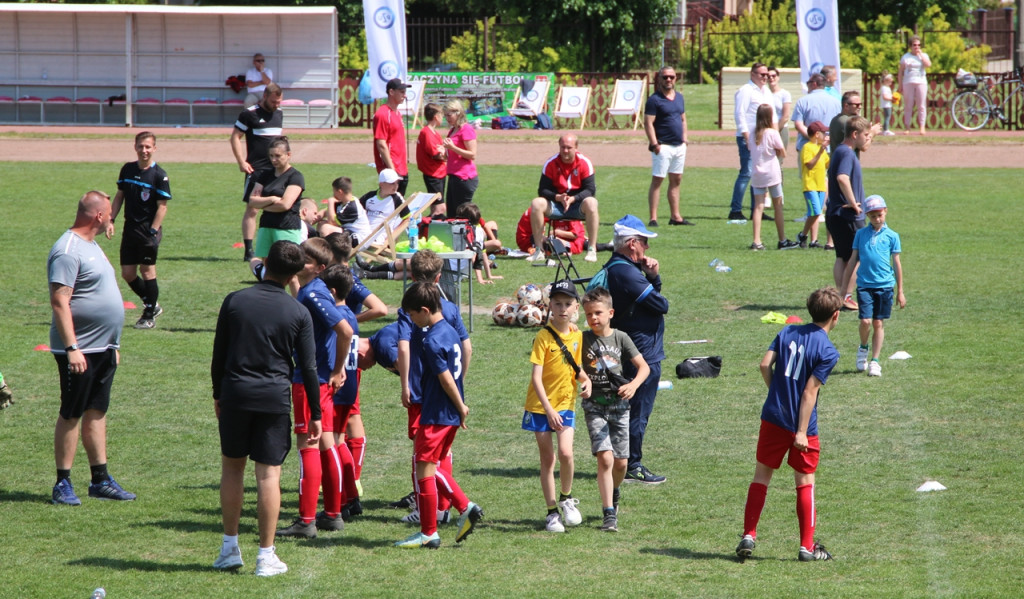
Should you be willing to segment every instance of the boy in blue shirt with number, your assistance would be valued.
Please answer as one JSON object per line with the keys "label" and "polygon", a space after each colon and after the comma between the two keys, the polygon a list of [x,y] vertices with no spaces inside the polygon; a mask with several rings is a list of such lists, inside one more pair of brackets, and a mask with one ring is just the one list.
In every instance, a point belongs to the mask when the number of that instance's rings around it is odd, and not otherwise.
{"label": "boy in blue shirt with number", "polygon": [[[884,337],[884,321],[890,317],[894,296],[901,309],[905,307],[906,301],[903,290],[903,272],[900,258],[901,244],[899,235],[886,226],[887,207],[883,198],[877,194],[865,199],[864,207],[870,226],[858,230],[854,238],[851,255],[846,268],[844,281],[850,281],[854,269],[857,269],[857,284],[860,345],[857,352],[856,367],[859,372],[867,371],[869,376],[881,377],[879,358]],[[873,329],[874,335],[871,341],[869,362],[869,337]]]}
{"label": "boy in blue shirt with number", "polygon": [[819,458],[820,447],[817,428],[816,407],[819,390],[825,383],[840,355],[827,335],[837,323],[843,301],[836,288],[828,287],[813,292],[807,300],[807,307],[814,323],[785,327],[775,338],[761,362],[760,371],[769,391],[761,413],[761,426],[757,444],[755,474],[749,487],[745,508],[743,538],[735,551],[742,560],[751,556],[755,547],[756,529],[766,499],[767,489],[773,474],[788,452],[788,464],[794,469],[797,495],[797,511],[801,543],[798,556],[800,561],[829,560],[832,556],[814,538],[816,519],[814,496],[815,473]]}

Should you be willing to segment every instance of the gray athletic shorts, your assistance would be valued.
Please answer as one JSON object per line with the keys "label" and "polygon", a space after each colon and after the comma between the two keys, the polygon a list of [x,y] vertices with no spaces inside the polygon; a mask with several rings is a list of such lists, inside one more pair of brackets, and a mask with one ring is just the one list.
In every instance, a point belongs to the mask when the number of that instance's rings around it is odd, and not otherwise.
{"label": "gray athletic shorts", "polygon": [[630,405],[628,401],[620,401],[612,405],[602,405],[585,398],[582,402],[585,420],[591,441],[591,450],[594,455],[603,451],[611,451],[614,458],[625,459],[629,458],[629,433]]}

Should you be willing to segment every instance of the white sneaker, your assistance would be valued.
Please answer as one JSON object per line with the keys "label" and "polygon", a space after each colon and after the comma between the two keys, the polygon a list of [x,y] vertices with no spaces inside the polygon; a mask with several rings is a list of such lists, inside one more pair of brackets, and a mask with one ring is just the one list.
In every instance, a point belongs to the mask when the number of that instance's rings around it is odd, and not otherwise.
{"label": "white sneaker", "polygon": [[289,570],[285,563],[280,560],[274,552],[266,556],[258,558],[255,572],[255,576],[268,577],[285,573]]}
{"label": "white sneaker", "polygon": [[557,512],[552,512],[546,516],[546,531],[560,533],[564,533],[565,529]]}
{"label": "white sneaker", "polygon": [[872,360],[868,366],[868,376],[881,377],[882,375],[882,370],[879,362]]}
{"label": "white sneaker", "polygon": [[240,548],[236,545],[230,549],[225,553],[223,546],[220,554],[213,564],[213,568],[220,570],[234,570],[243,566]]}
{"label": "white sneaker", "polygon": [[597,252],[595,247],[590,247],[587,252],[584,259],[588,262],[597,262]]}
{"label": "white sneaker", "polygon": [[544,252],[540,250],[535,250],[532,255],[525,259],[528,262],[536,262],[543,261],[545,258]]}
{"label": "white sneaker", "polygon": [[887,130],[882,133],[883,136],[894,136],[895,134],[894,132],[890,130]]}
{"label": "white sneaker", "polygon": [[856,358],[856,368],[858,372],[863,372],[867,368],[868,356],[869,356],[868,349],[858,347]]}
{"label": "white sneaker", "polygon": [[575,498],[568,498],[558,504],[564,515],[564,524],[567,526],[579,526],[582,522],[582,516],[576,505],[579,505],[579,500]]}

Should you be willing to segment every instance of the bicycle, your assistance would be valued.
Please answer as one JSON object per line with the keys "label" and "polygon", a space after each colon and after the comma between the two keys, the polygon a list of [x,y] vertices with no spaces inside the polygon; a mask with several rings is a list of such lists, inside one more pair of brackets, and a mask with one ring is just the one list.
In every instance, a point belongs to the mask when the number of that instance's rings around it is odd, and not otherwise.
{"label": "bicycle", "polygon": [[1011,76],[1016,78],[1004,79],[1002,83],[1018,84],[1013,91],[1007,94],[1000,104],[991,97],[991,90],[996,86],[991,76],[984,76],[980,80],[968,72],[955,78],[957,87],[963,89],[953,99],[951,110],[953,119],[957,126],[968,131],[975,131],[985,126],[992,117],[997,117],[1004,125],[1010,121],[1002,109],[1010,99],[1018,93],[1024,91],[1024,82],[1021,77],[1024,73],[1024,66],[1015,70]]}

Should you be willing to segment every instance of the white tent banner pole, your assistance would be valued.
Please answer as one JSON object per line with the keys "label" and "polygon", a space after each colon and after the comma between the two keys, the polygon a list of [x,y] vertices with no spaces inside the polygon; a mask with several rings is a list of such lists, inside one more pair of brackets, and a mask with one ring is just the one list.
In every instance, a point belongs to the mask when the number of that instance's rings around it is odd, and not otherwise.
{"label": "white tent banner pole", "polygon": [[387,97],[386,82],[393,78],[407,79],[406,21],[403,0],[363,0],[365,26],[367,42],[372,95],[376,99]]}
{"label": "white tent banner pole", "polygon": [[[796,0],[797,27],[799,43],[799,55],[801,71],[801,82],[805,83],[812,74],[819,72],[823,66],[834,65],[838,71],[840,67],[837,8],[837,0]],[[841,91],[840,82],[837,81],[836,87]]]}

